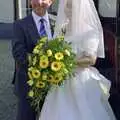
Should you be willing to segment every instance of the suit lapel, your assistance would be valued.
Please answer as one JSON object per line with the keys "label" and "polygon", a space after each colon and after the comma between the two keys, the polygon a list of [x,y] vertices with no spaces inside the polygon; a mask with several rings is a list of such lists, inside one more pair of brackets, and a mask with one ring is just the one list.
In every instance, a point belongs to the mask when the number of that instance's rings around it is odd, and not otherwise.
{"label": "suit lapel", "polygon": [[50,18],[49,16],[50,26],[52,36],[52,38],[54,34],[55,22],[54,20],[50,19]]}
{"label": "suit lapel", "polygon": [[36,25],[33,19],[32,15],[30,15],[26,18],[29,19],[26,21],[28,21],[26,29],[28,34],[29,34],[34,44],[36,44],[38,39],[40,38]]}
{"label": "suit lapel", "polygon": [[[38,39],[40,38],[36,25],[32,16],[32,14],[31,14],[27,17],[27,21],[26,28],[25,27],[26,33],[28,33],[29,34],[31,39],[32,39],[33,44],[36,44]],[[53,21],[52,20],[51,21],[49,17],[50,23],[50,25],[52,34],[53,36],[54,30],[54,26],[55,26]]]}

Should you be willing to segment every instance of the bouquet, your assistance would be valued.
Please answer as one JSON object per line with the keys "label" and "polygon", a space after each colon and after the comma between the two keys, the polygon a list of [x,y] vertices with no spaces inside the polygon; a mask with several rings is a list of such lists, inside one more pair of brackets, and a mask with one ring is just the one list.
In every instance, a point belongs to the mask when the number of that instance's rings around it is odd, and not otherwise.
{"label": "bouquet", "polygon": [[28,95],[30,98],[32,106],[38,111],[41,106],[41,103],[43,103],[48,91],[53,87],[59,87],[63,85],[64,85],[64,81],[69,79],[70,77],[74,75],[74,71],[76,66],[75,54],[72,50],[71,43],[65,41],[63,35],[62,35],[48,41],[47,37],[44,37],[39,40],[37,44],[33,50],[32,54],[29,55],[28,60],[29,58],[28,76],[29,78],[27,82],[30,88]]}

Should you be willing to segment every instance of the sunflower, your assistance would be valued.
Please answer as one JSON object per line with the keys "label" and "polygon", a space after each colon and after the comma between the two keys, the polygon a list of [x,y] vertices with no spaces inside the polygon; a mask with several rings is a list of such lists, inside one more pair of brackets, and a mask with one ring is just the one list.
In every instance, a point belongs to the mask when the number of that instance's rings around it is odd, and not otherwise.
{"label": "sunflower", "polygon": [[30,86],[32,86],[34,84],[33,80],[29,80],[28,82],[27,80],[27,84]]}
{"label": "sunflower", "polygon": [[39,70],[38,69],[34,69],[33,68],[32,73],[33,78],[37,78],[36,79],[40,77],[41,74]]}
{"label": "sunflower", "polygon": [[36,87],[39,88],[44,88],[45,87],[45,83],[41,81],[39,81],[36,83]]}
{"label": "sunflower", "polygon": [[62,60],[64,57],[63,53],[59,52],[58,51],[55,55],[56,60]]}
{"label": "sunflower", "polygon": [[34,91],[32,90],[30,90],[28,94],[29,97],[33,97],[34,95]]}
{"label": "sunflower", "polygon": [[40,60],[39,65],[40,67],[44,69],[48,67],[49,65],[49,61],[47,60]]}
{"label": "sunflower", "polygon": [[54,79],[53,83],[57,84],[64,79],[63,78],[63,77],[61,73],[57,73],[54,78]]}
{"label": "sunflower", "polygon": [[56,72],[60,70],[62,66],[61,62],[59,62],[55,61],[57,62],[52,62],[51,67],[52,70]]}
{"label": "sunflower", "polygon": [[49,83],[50,82],[54,81],[54,79],[53,75],[49,75],[47,79],[48,79]]}
{"label": "sunflower", "polygon": [[47,50],[47,55],[48,57],[52,56],[52,52],[49,48],[49,50]]}

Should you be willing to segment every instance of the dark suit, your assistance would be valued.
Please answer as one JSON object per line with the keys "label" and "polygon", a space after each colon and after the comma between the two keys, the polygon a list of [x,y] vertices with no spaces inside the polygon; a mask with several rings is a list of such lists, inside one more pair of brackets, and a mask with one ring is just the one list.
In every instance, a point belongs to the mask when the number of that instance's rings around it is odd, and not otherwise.
{"label": "dark suit", "polygon": [[14,31],[15,39],[13,39],[12,44],[12,50],[13,56],[15,60],[15,71],[13,83],[15,84],[15,91],[19,99],[18,111],[18,115],[17,120],[35,120],[35,113],[31,106],[30,105],[27,98],[27,93],[29,89],[27,84],[26,83],[28,77],[27,74],[27,65],[28,63],[27,58],[27,54],[32,52],[33,49],[36,44],[39,37],[40,37],[38,33],[37,28],[33,19],[32,15],[30,15],[21,20],[16,21],[14,24]]}

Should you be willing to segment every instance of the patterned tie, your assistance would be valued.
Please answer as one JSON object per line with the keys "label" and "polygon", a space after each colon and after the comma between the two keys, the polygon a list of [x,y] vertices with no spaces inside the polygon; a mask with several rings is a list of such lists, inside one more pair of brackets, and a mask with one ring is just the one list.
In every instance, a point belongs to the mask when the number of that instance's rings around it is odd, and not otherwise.
{"label": "patterned tie", "polygon": [[41,18],[43,19],[40,19],[40,24],[41,22],[40,27],[40,32],[39,30],[40,37],[42,37],[47,36],[47,33],[46,32],[44,23],[45,19]]}

